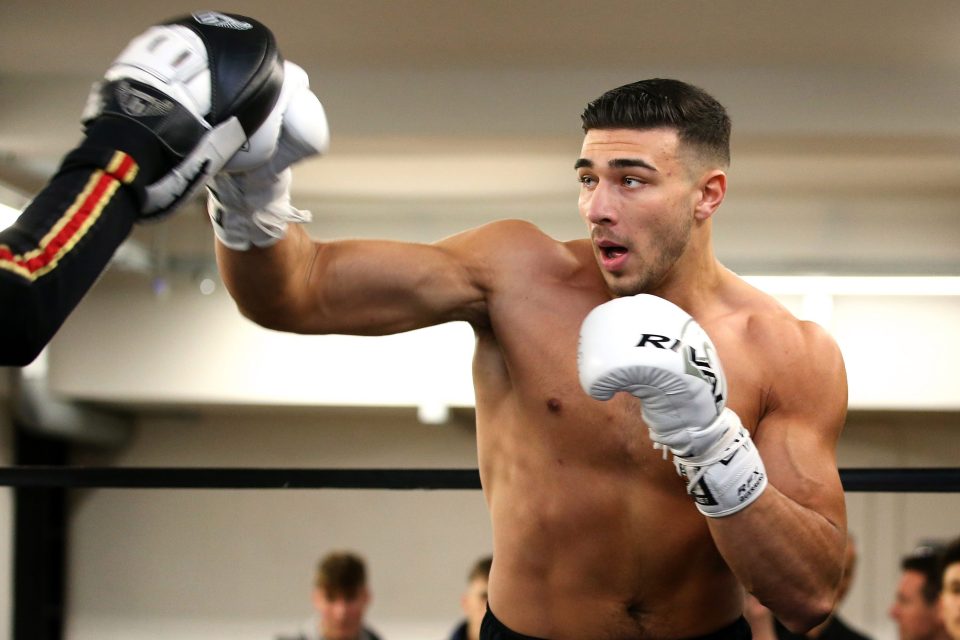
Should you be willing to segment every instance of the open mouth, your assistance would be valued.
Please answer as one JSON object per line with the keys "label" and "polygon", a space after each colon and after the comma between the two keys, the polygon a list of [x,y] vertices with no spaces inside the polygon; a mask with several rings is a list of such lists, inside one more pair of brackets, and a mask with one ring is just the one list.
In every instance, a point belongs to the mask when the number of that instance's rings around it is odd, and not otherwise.
{"label": "open mouth", "polygon": [[616,243],[610,240],[601,240],[596,242],[596,245],[602,257],[606,261],[615,260],[627,254],[628,250],[625,246]]}
{"label": "open mouth", "polygon": [[605,259],[612,260],[624,255],[628,252],[625,247],[617,245],[606,245],[599,247],[601,253]]}

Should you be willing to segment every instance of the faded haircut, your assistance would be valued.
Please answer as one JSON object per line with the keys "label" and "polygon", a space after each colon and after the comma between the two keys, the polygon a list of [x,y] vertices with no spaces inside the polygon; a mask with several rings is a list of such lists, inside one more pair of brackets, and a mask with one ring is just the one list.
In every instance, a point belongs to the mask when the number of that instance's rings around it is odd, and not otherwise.
{"label": "faded haircut", "polygon": [[631,83],[608,91],[587,105],[581,116],[583,130],[620,128],[644,130],[665,127],[675,129],[681,143],[689,147],[702,158],[714,161],[723,166],[728,166],[730,159],[729,145],[731,122],[725,108],[717,100],[700,88],[677,80],[656,78]]}

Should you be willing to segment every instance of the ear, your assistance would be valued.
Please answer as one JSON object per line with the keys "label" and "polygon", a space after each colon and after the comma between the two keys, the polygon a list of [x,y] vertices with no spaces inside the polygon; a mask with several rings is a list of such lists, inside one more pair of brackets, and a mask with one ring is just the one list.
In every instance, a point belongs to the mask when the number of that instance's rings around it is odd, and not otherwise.
{"label": "ear", "polygon": [[696,204],[695,211],[695,217],[697,220],[704,221],[712,217],[724,199],[727,185],[726,176],[725,172],[719,169],[714,169],[707,172],[701,177],[699,193],[700,197]]}

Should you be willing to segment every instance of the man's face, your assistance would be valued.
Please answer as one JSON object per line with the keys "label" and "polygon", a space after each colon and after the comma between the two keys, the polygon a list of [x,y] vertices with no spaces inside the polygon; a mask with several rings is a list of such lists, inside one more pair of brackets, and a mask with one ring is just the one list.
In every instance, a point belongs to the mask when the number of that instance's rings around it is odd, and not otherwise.
{"label": "man's face", "polygon": [[468,640],[477,640],[479,637],[479,633],[481,622],[485,614],[487,605],[487,587],[488,581],[482,577],[477,577],[472,579],[462,597],[461,602],[463,610],[466,615],[468,624]]}
{"label": "man's face", "polygon": [[922,595],[924,580],[924,575],[916,571],[907,570],[902,573],[897,589],[894,602],[889,611],[889,615],[898,625],[900,640],[930,640],[941,635],[943,628],[938,615],[936,604],[928,604]]}
{"label": "man's face", "polygon": [[689,164],[689,154],[682,154],[676,131],[667,127],[648,130],[618,129],[596,129],[586,132],[579,160],[576,164],[580,186],[579,209],[591,235],[597,260],[608,286],[616,295],[630,295],[650,290],[663,282],[687,248],[694,222],[694,210],[699,197]]}
{"label": "man's face", "polygon": [[947,566],[943,579],[942,589],[940,599],[940,608],[944,624],[950,637],[955,640],[960,640],[960,561]]}
{"label": "man's face", "polygon": [[324,589],[315,589],[313,595],[314,605],[321,618],[321,633],[326,640],[357,640],[361,634],[364,613],[370,599],[369,591],[366,587],[362,587],[354,594],[336,593],[331,593]]}

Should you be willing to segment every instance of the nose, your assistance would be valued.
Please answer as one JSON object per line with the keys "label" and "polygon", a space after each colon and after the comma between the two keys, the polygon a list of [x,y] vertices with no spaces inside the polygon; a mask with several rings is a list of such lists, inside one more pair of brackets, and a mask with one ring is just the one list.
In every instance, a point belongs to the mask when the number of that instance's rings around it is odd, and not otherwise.
{"label": "nose", "polygon": [[345,618],[347,610],[347,606],[344,600],[339,599],[334,602],[330,608],[330,612],[331,618],[337,621],[341,621]]}
{"label": "nose", "polygon": [[617,214],[615,204],[615,199],[609,189],[602,182],[593,189],[582,196],[583,200],[582,204],[584,215],[587,221],[595,225],[603,225],[608,226],[617,223]]}

